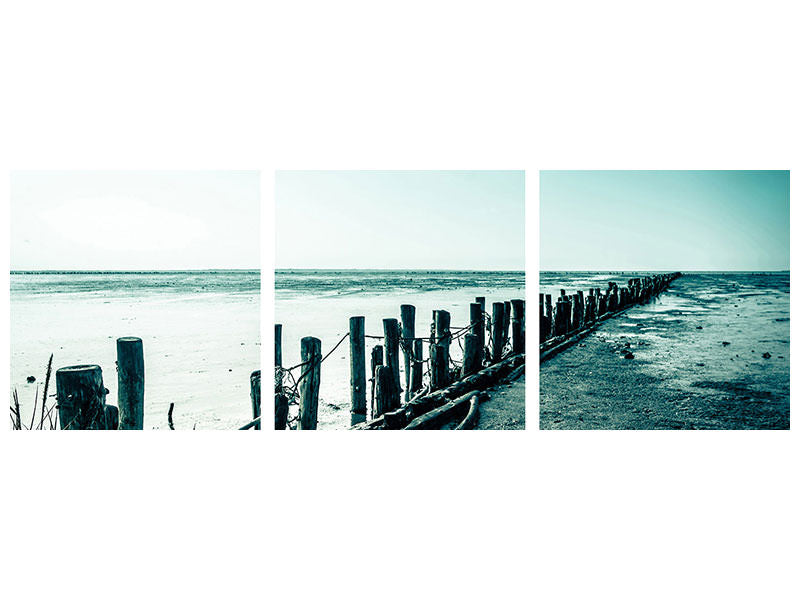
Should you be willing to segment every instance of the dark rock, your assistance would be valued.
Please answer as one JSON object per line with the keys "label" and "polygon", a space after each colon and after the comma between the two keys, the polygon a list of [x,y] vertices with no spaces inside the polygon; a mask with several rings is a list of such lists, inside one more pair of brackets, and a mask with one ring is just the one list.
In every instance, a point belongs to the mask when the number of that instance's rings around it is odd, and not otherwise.
{"label": "dark rock", "polygon": [[634,358],[634,354],[632,352],[628,351],[626,351],[623,355],[624,358],[627,359],[632,359]]}
{"label": "dark rock", "polygon": [[631,346],[630,342],[626,342],[624,346],[627,348],[630,348]]}
{"label": "dark rock", "polygon": [[696,363],[696,366],[704,367],[705,365],[705,363]]}
{"label": "dark rock", "polygon": [[766,352],[762,354],[763,359],[764,358],[767,359],[771,358],[771,354],[768,352]]}
{"label": "dark rock", "polygon": [[27,378],[27,382],[30,383],[32,383],[36,381],[36,378],[33,376],[28,376]]}
{"label": "dark rock", "polygon": [[695,328],[699,330],[703,329],[703,327],[699,325]]}
{"label": "dark rock", "polygon": [[723,346],[729,346],[730,344],[730,342],[724,341],[722,343]]}

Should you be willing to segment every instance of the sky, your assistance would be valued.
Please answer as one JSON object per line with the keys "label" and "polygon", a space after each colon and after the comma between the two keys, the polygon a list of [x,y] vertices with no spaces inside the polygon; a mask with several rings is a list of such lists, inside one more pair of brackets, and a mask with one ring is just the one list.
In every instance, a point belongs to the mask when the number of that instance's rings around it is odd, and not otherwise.
{"label": "sky", "polygon": [[139,172],[135,171],[60,171],[46,172],[20,171],[11,174],[11,270],[137,270],[256,269],[260,263],[260,196],[258,172],[170,171]]}
{"label": "sky", "polygon": [[541,171],[540,178],[540,269],[544,271],[575,270],[730,270],[789,270],[789,171]]}
{"label": "sky", "polygon": [[524,171],[278,171],[276,175],[276,268],[514,270],[524,270]]}

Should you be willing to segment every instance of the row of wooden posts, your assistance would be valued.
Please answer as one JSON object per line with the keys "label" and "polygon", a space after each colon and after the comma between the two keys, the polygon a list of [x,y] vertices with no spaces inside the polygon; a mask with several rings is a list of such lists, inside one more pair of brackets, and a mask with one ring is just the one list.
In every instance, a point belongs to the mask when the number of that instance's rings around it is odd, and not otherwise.
{"label": "row of wooden posts", "polygon": [[609,282],[606,290],[602,294],[600,288],[591,288],[586,296],[582,290],[569,296],[562,288],[554,308],[551,294],[539,294],[540,316],[540,344],[577,332],[606,316],[637,304],[645,303],[659,294],[682,273],[677,272],[629,279],[627,287],[620,287],[616,282]]}
{"label": "row of wooden posts", "polygon": [[[372,419],[397,409],[423,390],[423,364],[429,362],[429,385],[424,389],[428,392],[447,387],[455,373],[450,368],[450,342],[463,335],[464,356],[458,375],[464,377],[479,371],[485,363],[499,362],[509,339],[512,353],[523,353],[525,346],[525,330],[524,299],[492,303],[490,343],[486,344],[487,318],[485,297],[477,297],[469,310],[470,325],[451,334],[450,313],[445,310],[433,310],[430,338],[415,337],[416,306],[408,304],[400,305],[400,322],[395,318],[383,319],[383,336],[366,336],[365,331],[365,318],[359,315],[349,319],[351,427],[367,420],[366,338],[382,339],[383,343],[373,347],[370,354],[371,408]],[[297,381],[299,413],[296,427],[301,430],[316,429],[322,356],[321,340],[310,336],[301,339],[301,371]],[[275,428],[281,430],[288,426],[289,398],[285,392],[282,361],[282,324],[275,324]],[[405,378],[404,387],[400,379],[400,355],[402,349]],[[423,342],[429,343],[429,360],[423,360]]]}
{"label": "row of wooden posts", "polygon": [[[56,371],[56,398],[61,429],[142,430],[144,425],[144,356],[142,339],[136,337],[123,337],[117,339],[118,406],[106,404],[106,392],[101,367],[97,365],[80,365],[61,368]],[[243,428],[260,428],[261,403],[260,398],[260,369],[252,373],[250,379],[253,420]]]}

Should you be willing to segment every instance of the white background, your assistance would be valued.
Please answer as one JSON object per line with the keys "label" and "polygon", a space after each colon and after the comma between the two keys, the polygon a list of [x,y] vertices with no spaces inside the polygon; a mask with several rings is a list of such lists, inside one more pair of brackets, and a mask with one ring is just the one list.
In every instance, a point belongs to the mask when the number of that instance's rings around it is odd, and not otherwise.
{"label": "white background", "polygon": [[[15,169],[262,169],[263,367],[271,366],[273,223],[272,174],[275,169],[372,168],[527,169],[528,307],[535,307],[538,253],[537,169],[548,168],[791,169],[797,164],[797,18],[788,2],[550,2],[210,2],[4,2],[2,6],[2,173]],[[148,432],[130,435],[14,435],[0,427],[4,487],[0,528],[3,597],[158,598],[164,597],[387,598],[798,598],[798,434],[793,432],[538,432],[536,362],[528,375],[528,431],[460,435],[418,434]],[[2,390],[8,388],[8,319],[2,323]],[[8,182],[0,185],[7,220]],[[7,223],[1,250],[8,265]]]}

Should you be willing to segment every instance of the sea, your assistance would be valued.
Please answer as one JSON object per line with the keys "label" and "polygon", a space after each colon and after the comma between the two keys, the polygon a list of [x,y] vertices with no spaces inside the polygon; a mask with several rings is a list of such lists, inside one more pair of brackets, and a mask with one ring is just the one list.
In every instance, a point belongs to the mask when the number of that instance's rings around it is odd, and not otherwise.
{"label": "sea", "polygon": [[11,316],[11,388],[18,391],[24,422],[30,416],[38,389],[40,403],[48,358],[53,353],[53,373],[49,395],[55,394],[55,369],[80,364],[96,364],[102,367],[108,403],[117,404],[116,338],[132,335],[143,339],[145,362],[145,429],[168,429],[167,413],[172,402],[174,429],[235,429],[251,421],[249,379],[251,372],[260,368],[260,270],[216,270],[212,271],[96,271],[12,271],[10,276]]}
{"label": "sea", "polygon": [[[605,428],[784,429],[789,427],[790,275],[785,272],[685,272],[651,303],[635,307],[606,322],[577,347],[542,364],[540,378],[542,401],[541,426],[549,428],[586,428],[593,422]],[[557,295],[562,287],[569,294],[596,287],[606,290],[609,280],[626,285],[629,278],[654,274],[653,272],[540,272],[540,293]],[[615,370],[602,368],[619,347],[633,352],[635,360],[618,360],[618,371],[639,384],[617,400],[614,410],[603,411],[600,397],[615,387]]]}
{"label": "sea", "polygon": [[[413,304],[416,308],[416,336],[429,335],[433,310],[448,310],[451,314],[451,331],[469,324],[469,306],[477,296],[485,296],[489,313],[493,302],[525,298],[525,272],[519,271],[354,270],[275,270],[275,322],[282,325],[283,367],[288,368],[300,363],[300,340],[308,335],[321,339],[323,357],[349,332],[349,317],[364,316],[366,336],[383,336],[383,318],[400,318],[400,304]],[[322,363],[318,429],[344,429],[350,426],[350,392],[349,343],[345,341]],[[451,346],[451,357],[457,361],[461,360],[462,349],[455,341]],[[383,344],[381,340],[367,338],[366,343],[367,364],[372,346]],[[401,357],[401,381],[405,381]]]}

